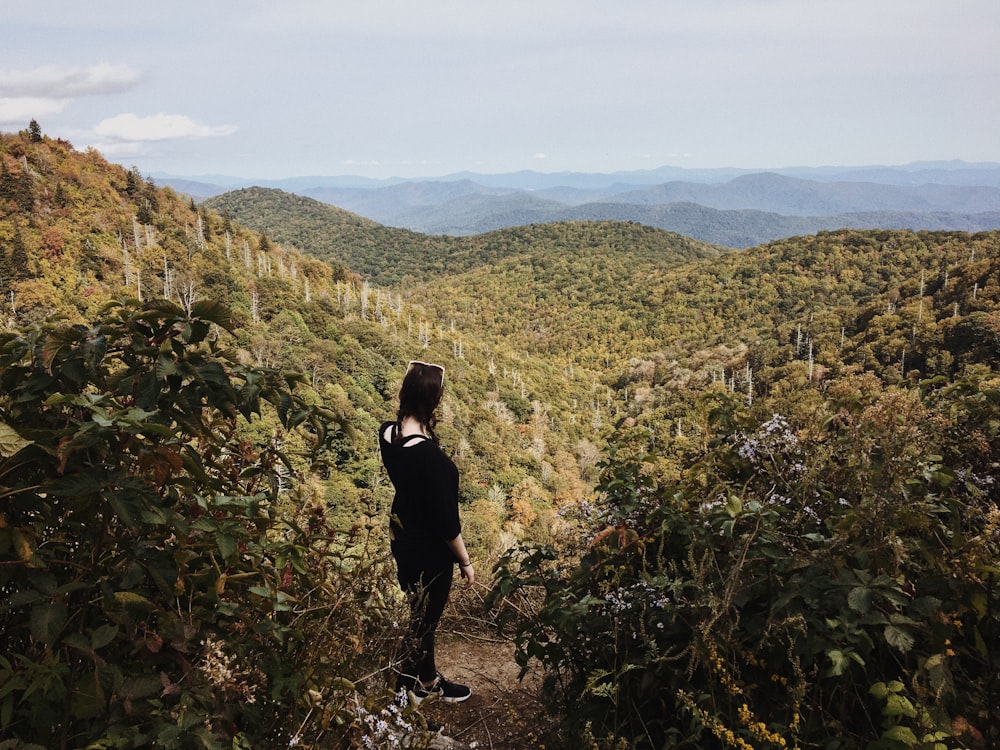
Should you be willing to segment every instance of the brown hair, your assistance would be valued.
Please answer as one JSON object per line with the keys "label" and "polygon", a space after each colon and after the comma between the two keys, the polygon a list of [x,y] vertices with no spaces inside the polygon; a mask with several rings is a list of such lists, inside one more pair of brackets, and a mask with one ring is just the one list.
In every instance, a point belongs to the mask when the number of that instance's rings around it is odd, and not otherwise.
{"label": "brown hair", "polygon": [[413,417],[425,427],[432,440],[437,444],[438,440],[433,429],[437,421],[434,413],[443,395],[444,381],[444,368],[439,365],[415,361],[411,362],[400,388],[396,440],[401,440],[401,422],[407,417]]}

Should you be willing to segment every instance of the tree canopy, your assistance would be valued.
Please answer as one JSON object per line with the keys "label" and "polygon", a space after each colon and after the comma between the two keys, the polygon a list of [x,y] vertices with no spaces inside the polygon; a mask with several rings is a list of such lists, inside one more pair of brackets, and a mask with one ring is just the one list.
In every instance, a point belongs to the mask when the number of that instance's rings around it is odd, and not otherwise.
{"label": "tree canopy", "polygon": [[515,629],[522,659],[544,663],[568,740],[602,748],[703,746],[996,747],[1000,608],[996,491],[1000,316],[1000,234],[833,230],[732,252],[635,223],[573,222],[523,227],[464,238],[430,237],[380,226],[310,201],[256,188],[201,205],[103,158],[32,130],[0,135],[0,478],[0,730],[24,745],[224,747],[363,742],[370,720],[393,701],[372,678],[388,660],[400,603],[386,585],[385,526],[392,491],[378,464],[375,429],[394,412],[395,390],[409,359],[440,361],[450,372],[437,432],[460,468],[463,521],[477,565],[495,568],[494,624]]}

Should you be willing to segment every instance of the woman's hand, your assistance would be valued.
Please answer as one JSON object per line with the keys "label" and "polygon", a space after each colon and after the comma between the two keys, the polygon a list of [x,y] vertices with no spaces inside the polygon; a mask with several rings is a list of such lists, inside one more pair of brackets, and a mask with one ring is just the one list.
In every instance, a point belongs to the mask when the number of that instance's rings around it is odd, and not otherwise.
{"label": "woman's hand", "polygon": [[466,579],[466,586],[469,587],[473,585],[475,577],[475,571],[470,559],[468,565],[462,565],[460,562],[460,569],[462,577]]}

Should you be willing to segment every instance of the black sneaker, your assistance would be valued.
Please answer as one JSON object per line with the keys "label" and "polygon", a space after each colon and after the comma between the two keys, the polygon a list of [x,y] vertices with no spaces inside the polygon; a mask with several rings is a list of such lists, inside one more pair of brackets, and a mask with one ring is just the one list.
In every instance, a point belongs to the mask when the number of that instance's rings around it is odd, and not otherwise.
{"label": "black sneaker", "polygon": [[396,684],[396,690],[397,694],[403,692],[407,695],[408,699],[418,706],[427,698],[436,693],[432,690],[425,687],[419,679],[411,677],[407,675],[400,675]]}
{"label": "black sneaker", "polygon": [[436,678],[430,685],[418,684],[417,689],[429,695],[436,695],[445,702],[452,703],[457,703],[465,701],[473,694],[469,687],[448,681],[439,672]]}

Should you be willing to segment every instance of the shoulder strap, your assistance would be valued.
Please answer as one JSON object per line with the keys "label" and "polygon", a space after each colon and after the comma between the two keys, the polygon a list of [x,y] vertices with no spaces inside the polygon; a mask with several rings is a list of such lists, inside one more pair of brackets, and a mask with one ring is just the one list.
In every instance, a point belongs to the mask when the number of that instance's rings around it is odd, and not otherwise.
{"label": "shoulder strap", "polygon": [[398,423],[391,423],[387,431],[388,433],[388,437],[387,442],[401,446],[405,446],[415,439],[420,440],[430,440],[430,438],[422,434],[413,434],[403,437],[397,441],[397,436],[399,432],[399,427]]}
{"label": "shoulder strap", "polygon": [[410,442],[415,439],[420,440],[430,440],[427,436],[420,434],[414,434],[404,437],[400,440],[399,445],[406,446]]}

